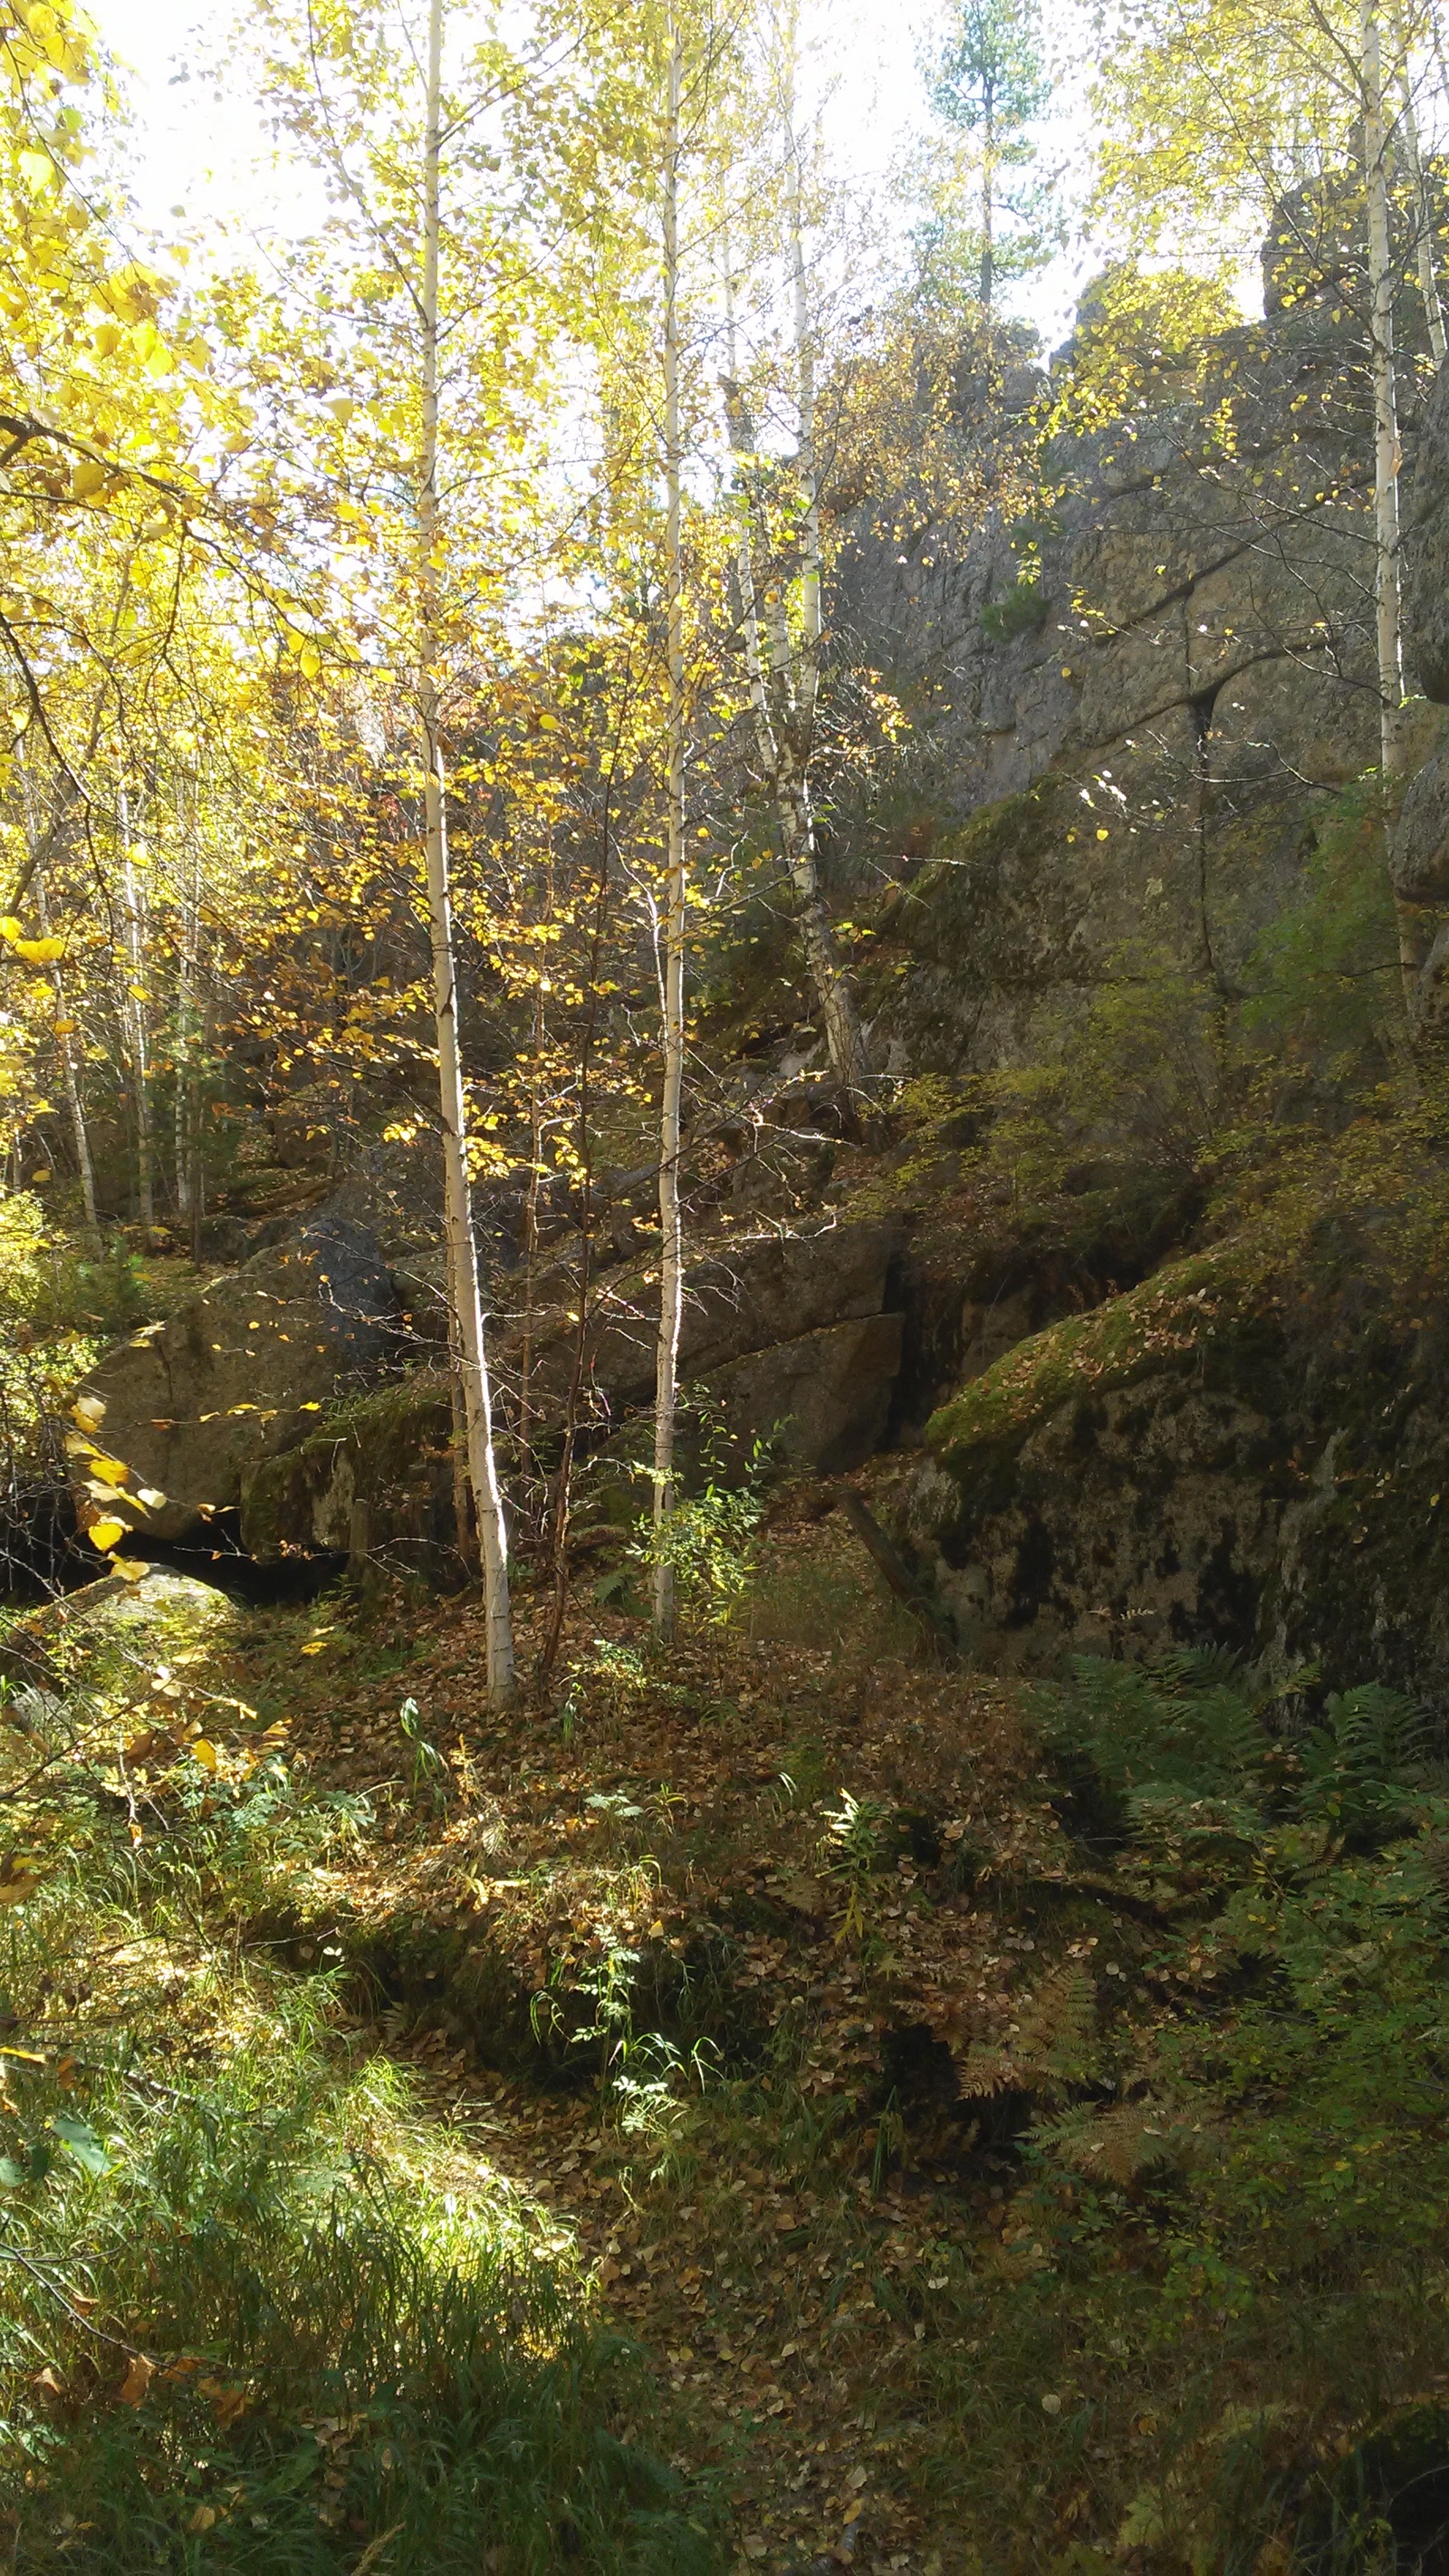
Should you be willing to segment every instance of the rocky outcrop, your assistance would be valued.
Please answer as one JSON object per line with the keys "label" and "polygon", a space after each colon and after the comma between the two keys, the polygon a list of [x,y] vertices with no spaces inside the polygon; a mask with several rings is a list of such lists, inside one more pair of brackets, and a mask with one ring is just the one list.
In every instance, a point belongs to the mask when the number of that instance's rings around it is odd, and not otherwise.
{"label": "rocky outcrop", "polygon": [[211,1586],[162,1568],[151,1568],[136,1580],[119,1574],[106,1576],[41,1607],[8,1626],[0,1652],[0,1676],[10,1687],[9,1705],[22,1725],[45,1724],[70,1691],[103,1689],[135,1701],[145,1697],[161,1665],[171,1667],[204,1649],[214,1654],[236,1630],[235,1605]]}
{"label": "rocky outcrop", "polygon": [[365,1552],[394,1571],[415,1573],[431,1582],[457,1581],[465,1571],[458,1541],[453,1462],[451,1389],[445,1373],[420,1371],[322,1418],[298,1446],[249,1468],[242,1481],[240,1532],[242,1547],[259,1563],[271,1564],[290,1554]]}
{"label": "rocky outcrop", "polygon": [[1404,615],[1413,669],[1425,694],[1436,703],[1449,704],[1449,371],[1441,371],[1426,402],[1404,512]]}
{"label": "rocky outcrop", "polygon": [[[1449,368],[1440,372],[1427,402],[1405,516],[1404,630],[1410,659],[1428,698],[1449,706]],[[1446,737],[1411,781],[1391,844],[1391,873],[1400,902],[1440,911],[1449,901],[1449,741]],[[1424,944],[1429,949],[1414,1001],[1415,1030],[1421,1042],[1441,1044],[1449,1030],[1449,925],[1436,930],[1429,921]]]}
{"label": "rocky outcrop", "polygon": [[968,1649],[991,1669],[1048,1671],[1072,1650],[1138,1657],[1182,1644],[1224,1643],[1287,1668],[1310,1661],[1334,1684],[1379,1677],[1449,1707],[1449,1271],[1449,1162],[1409,1130],[1360,1122],[1300,1188],[1235,1239],[1166,1266],[1130,1293],[1052,1326],[1012,1350],[937,1412],[927,1431],[931,1456],[902,1505],[907,1531],[934,1563],[941,1594]]}
{"label": "rocky outcrop", "polygon": [[169,1541],[185,1538],[212,1514],[239,1504],[244,1476],[259,1462],[304,1440],[316,1415],[395,1361],[400,1321],[393,1280],[371,1233],[348,1220],[321,1213],[277,1249],[267,1251],[105,1355],[80,1392],[105,1406],[98,1433],[108,1451],[131,1468],[132,1482],[162,1495],[143,1516],[135,1505],[129,1514],[148,1535]]}
{"label": "rocky outcrop", "polygon": [[[1058,437],[1044,463],[1051,498],[988,522],[962,543],[949,525],[925,524],[913,538],[862,519],[842,569],[839,617],[909,708],[913,731],[898,781],[849,827],[849,846],[863,878],[897,877],[871,994],[877,1053],[900,1073],[986,1071],[1050,1058],[1092,989],[1162,958],[1224,999],[1241,992],[1259,940],[1303,887],[1320,823],[1376,755],[1376,663],[1370,583],[1372,432],[1351,323],[1336,304],[1276,296],[1265,321],[1225,332],[1190,364],[1145,382],[1141,407],[1106,427]],[[1411,662],[1433,690],[1438,650],[1433,624],[1411,632]],[[1417,436],[1413,353],[1404,362],[1403,411],[1410,454]],[[1445,444],[1442,423],[1430,429],[1426,457]]]}
{"label": "rocky outcrop", "polygon": [[[680,1371],[686,1405],[699,1400],[742,1455],[759,1438],[795,1466],[831,1473],[862,1463],[884,1436],[901,1358],[903,1317],[884,1310],[900,1228],[888,1223],[822,1223],[809,1235],[752,1236],[712,1252],[691,1268],[681,1341]],[[345,1551],[361,1526],[370,1552],[394,1566],[445,1580],[459,1571],[449,1388],[446,1376],[426,1370],[327,1414],[281,1455],[257,1460],[242,1475],[241,1543],[256,1559],[270,1562],[292,1551]],[[657,1321],[648,1279],[626,1272],[609,1282],[590,1340],[585,1381],[585,1431],[597,1444],[653,1399]],[[535,1316],[535,1362],[530,1378],[534,1435],[546,1453],[573,1366],[574,1343],[554,1305]],[[516,1315],[498,1341],[500,1383],[508,1387],[518,1366],[522,1327]]]}
{"label": "rocky outcrop", "polygon": [[902,1350],[903,1316],[877,1313],[828,1326],[742,1358],[703,1386],[739,1447],[757,1440],[791,1467],[825,1475],[856,1468],[879,1447],[886,1430]]}
{"label": "rocky outcrop", "polygon": [[1410,905],[1435,906],[1449,903],[1449,742],[1445,740],[1412,779],[1392,839],[1390,864],[1393,887],[1400,900]]}

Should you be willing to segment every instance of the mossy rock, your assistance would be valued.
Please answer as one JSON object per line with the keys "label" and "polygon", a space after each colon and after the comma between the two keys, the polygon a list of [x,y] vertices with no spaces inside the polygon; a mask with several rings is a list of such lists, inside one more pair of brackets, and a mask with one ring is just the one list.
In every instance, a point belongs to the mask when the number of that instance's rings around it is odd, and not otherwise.
{"label": "mossy rock", "polygon": [[1008,1462],[1034,1430],[1062,1406],[1095,1401],[1174,1367],[1198,1367],[1237,1392],[1274,1361],[1272,1256],[1262,1242],[1238,1242],[1170,1263],[1131,1291],[1083,1314],[1063,1318],[1017,1345],[933,1414],[926,1428],[926,1442],[947,1472],[964,1479]]}
{"label": "mossy rock", "polygon": [[460,1571],[454,1498],[452,1397],[449,1380],[442,1371],[419,1371],[322,1416],[305,1443],[260,1465],[243,1485],[241,1543],[256,1561],[268,1564],[294,1554],[345,1554],[358,1535],[357,1506],[366,1513],[362,1542],[368,1553],[397,1570],[413,1570],[435,1580]]}
{"label": "mossy rock", "polygon": [[937,1411],[926,1432],[934,1463],[919,1476],[904,1510],[912,1538],[934,1554],[941,1590],[969,1647],[996,1669],[1048,1670],[1071,1650],[1147,1656],[1178,1645],[1218,1641],[1285,1666],[1313,1662],[1339,1687],[1374,1676],[1449,1709],[1449,1177],[1440,1107],[1430,1103],[1395,1120],[1365,1121],[1333,1141],[1288,1149],[1260,1206],[1235,1234],[1166,1266],[1136,1288],[1025,1339]]}
{"label": "mossy rock", "polygon": [[33,1688],[52,1696],[74,1686],[96,1691],[133,1686],[137,1674],[175,1663],[205,1647],[222,1651],[235,1636],[239,1614],[235,1604],[211,1586],[161,1567],[150,1567],[138,1580],[115,1573],[51,1602],[11,1624],[0,1638],[0,1678],[22,1691]]}

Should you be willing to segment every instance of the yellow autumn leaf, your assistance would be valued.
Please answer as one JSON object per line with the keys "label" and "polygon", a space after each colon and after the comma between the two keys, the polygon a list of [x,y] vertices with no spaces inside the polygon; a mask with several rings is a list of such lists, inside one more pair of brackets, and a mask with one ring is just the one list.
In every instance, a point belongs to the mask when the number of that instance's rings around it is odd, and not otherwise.
{"label": "yellow autumn leaf", "polygon": [[43,1166],[35,1169],[29,1176],[30,1180],[33,1184],[42,1184],[49,1181],[53,1177],[51,1167]]}
{"label": "yellow autumn leaf", "polygon": [[166,1494],[159,1489],[147,1485],[139,1488],[134,1498],[140,1502],[146,1509],[157,1509],[164,1505],[167,1499]]}
{"label": "yellow autumn leaf", "polygon": [[71,492],[73,497],[82,500],[94,497],[103,489],[108,479],[108,469],[92,457],[80,457],[73,465],[71,476]]}
{"label": "yellow autumn leaf", "polygon": [[18,917],[9,914],[0,917],[0,936],[8,942],[12,942],[21,936],[22,924]]}
{"label": "yellow autumn leaf", "polygon": [[196,1740],[190,1747],[193,1758],[204,1769],[214,1773],[218,1766],[218,1755],[216,1747],[205,1737]]}
{"label": "yellow autumn leaf", "polygon": [[126,1462],[96,1453],[91,1460],[91,1472],[102,1479],[106,1485],[118,1489],[125,1485],[130,1471]]}
{"label": "yellow autumn leaf", "polygon": [[103,1552],[114,1548],[120,1539],[129,1534],[126,1524],[114,1518],[101,1517],[90,1525],[87,1534],[93,1545]]}
{"label": "yellow autumn leaf", "polygon": [[303,1644],[300,1649],[301,1654],[308,1656],[314,1656],[320,1654],[324,1649],[326,1640],[313,1640]]}
{"label": "yellow autumn leaf", "polygon": [[304,676],[309,679],[315,679],[319,674],[322,666],[321,657],[315,647],[309,644],[303,647],[299,655],[299,665]]}
{"label": "yellow autumn leaf", "polygon": [[134,1583],[143,1580],[150,1569],[147,1561],[119,1556],[112,1556],[110,1561],[113,1572]]}
{"label": "yellow autumn leaf", "polygon": [[40,964],[53,962],[63,956],[65,949],[65,940],[57,934],[34,939],[13,938],[11,942],[16,954],[28,962]]}
{"label": "yellow autumn leaf", "polygon": [[77,1398],[71,1408],[72,1420],[84,1430],[93,1431],[98,1428],[107,1410],[105,1401],[97,1397],[84,1395]]}
{"label": "yellow autumn leaf", "polygon": [[80,1023],[72,1019],[61,1019],[54,1022],[52,1033],[57,1037],[62,1037],[76,1033]]}

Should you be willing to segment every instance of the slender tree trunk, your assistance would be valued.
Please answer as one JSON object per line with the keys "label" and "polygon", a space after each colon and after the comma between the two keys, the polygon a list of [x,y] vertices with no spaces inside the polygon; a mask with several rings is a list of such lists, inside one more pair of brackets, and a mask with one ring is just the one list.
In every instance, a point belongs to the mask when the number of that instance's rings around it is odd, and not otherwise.
{"label": "slender tree trunk", "polygon": [[125,1019],[129,1032],[136,1126],[137,1180],[137,1205],[140,1224],[149,1231],[154,1225],[153,1137],[150,1093],[149,1026],[145,995],[146,933],[143,911],[144,897],[133,858],[128,792],[123,785],[118,792],[117,820],[122,847],[122,878],[126,958],[130,978],[125,1001]]}
{"label": "slender tree trunk", "polygon": [[195,1185],[193,1141],[195,1125],[193,1092],[200,894],[200,851],[194,783],[188,817],[187,780],[183,773],[177,794],[181,868],[180,947],[178,966],[173,1133],[177,1217],[194,1231],[193,1208]]}
{"label": "slender tree trunk", "polygon": [[471,1572],[479,1562],[475,1539],[468,1462],[468,1429],[464,1403],[461,1345],[456,1317],[450,1301],[448,1317],[451,1428],[450,1449],[452,1493],[457,1551],[466,1575]]}
{"label": "slender tree trunk", "polygon": [[982,149],[982,249],[980,271],[980,299],[984,312],[990,316],[994,292],[994,114],[992,97],[988,91],[985,103]]}
{"label": "slender tree trunk", "polygon": [[441,219],[441,90],[442,0],[429,0],[427,120],[424,178],[424,268],[421,303],[423,434],[418,480],[419,711],[424,753],[424,835],[438,1056],[449,1296],[457,1327],[468,1458],[484,1575],[488,1691],[494,1705],[508,1705],[517,1693],[508,1568],[506,1522],[497,1471],[482,1302],[467,1160],[466,1108],[458,1039],[456,977],[436,667],[440,648],[438,594],[440,532],[437,490],[439,398],[438,274]]}
{"label": "slender tree trunk", "polygon": [[[531,1498],[534,1482],[532,1385],[536,1312],[539,1228],[538,1218],[542,1170],[545,1015],[544,977],[541,966],[535,994],[534,1027],[534,1056],[529,1089],[530,1164],[524,1211],[524,1298],[523,1339],[519,1379],[518,1468],[523,1489]],[[553,901],[551,866],[546,917],[551,917]]]}
{"label": "slender tree trunk", "polygon": [[737,384],[732,291],[726,242],[729,379],[726,388],[727,425],[745,502],[737,558],[747,668],[760,764],[773,797],[785,866],[790,877],[808,973],[820,1012],[833,1074],[847,1092],[856,1093],[870,1070],[851,979],[842,964],[820,889],[809,773],[818,696],[823,626],[821,540],[815,426],[815,357],[805,253],[800,164],[794,117],[795,10],[787,19],[784,114],[798,421],[796,466],[803,498],[801,549],[801,644],[796,655],[784,603],[775,585],[767,586],[763,637],[753,561],[754,540],[766,538],[753,463],[754,431]]}
{"label": "slender tree trunk", "polygon": [[[103,1249],[95,1192],[94,1173],[75,1048],[68,1021],[63,972],[58,961],[51,969],[63,1073],[77,1161],[88,1246],[97,1258]],[[50,936],[50,920],[43,858],[37,857],[33,878],[39,924],[43,937]]]}
{"label": "slender tree trunk", "polygon": [[[95,1192],[94,1173],[77,1056],[68,1019],[63,971],[59,961],[50,968],[62,1066],[77,1164],[88,1246],[98,1258],[102,1245]],[[49,854],[61,839],[68,798],[48,827],[42,829],[32,772],[21,751],[21,779],[27,850],[25,882],[34,887],[39,925],[43,938],[51,934],[46,871]],[[66,783],[62,781],[59,793],[64,796]]]}
{"label": "slender tree trunk", "polygon": [[1442,303],[1434,266],[1432,208],[1420,146],[1409,53],[1400,10],[1394,10],[1395,39],[1399,54],[1399,78],[1403,103],[1401,125],[1415,208],[1417,276],[1430,347],[1436,368],[1442,366],[1449,346]]}
{"label": "slender tree trunk", "polygon": [[685,705],[684,699],[678,281],[678,213],[682,66],[679,34],[671,15],[663,221],[666,534],[666,599],[668,694],[667,864],[660,967],[663,1035],[663,1090],[660,1139],[661,1303],[656,1372],[653,1509],[656,1544],[653,1602],[655,1632],[664,1640],[672,1636],[675,1616],[674,1571],[665,1554],[665,1532],[673,1509],[678,1357],[684,1286],[684,1246],[679,1164],[684,1047],[684,954],[685,920],[684,801]]}
{"label": "slender tree trunk", "polygon": [[569,1595],[568,1552],[579,1424],[589,1351],[593,1263],[594,1197],[593,1071],[603,953],[609,911],[613,770],[606,772],[588,968],[588,1003],[580,1047],[576,1151],[582,1187],[582,1237],[574,1350],[564,1414],[562,1445],[555,1483],[550,1552],[553,1598],[538,1674],[540,1692],[548,1689],[561,1642]]}

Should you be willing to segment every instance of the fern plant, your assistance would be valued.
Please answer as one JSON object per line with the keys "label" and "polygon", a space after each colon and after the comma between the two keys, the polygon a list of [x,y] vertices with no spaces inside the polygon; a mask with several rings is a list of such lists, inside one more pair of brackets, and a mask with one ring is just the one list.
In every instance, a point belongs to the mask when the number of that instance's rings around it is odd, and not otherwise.
{"label": "fern plant", "polygon": [[1424,1780],[1428,1729],[1424,1713],[1402,1695],[1374,1682],[1328,1697],[1322,1717],[1301,1746],[1303,1776],[1298,1803],[1303,1816],[1329,1824],[1351,1842],[1381,1841],[1407,1820],[1408,1795]]}
{"label": "fern plant", "polygon": [[1268,1738],[1257,1711],[1252,1678],[1219,1649],[1179,1651],[1138,1667],[1078,1656],[1065,1689],[1036,1693],[1037,1723],[1080,1805],[1115,1840],[1127,1834],[1154,1844],[1238,1845],[1261,1832]]}

